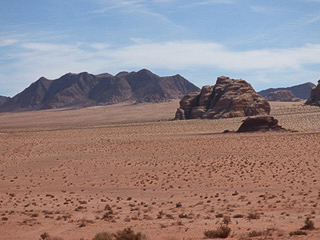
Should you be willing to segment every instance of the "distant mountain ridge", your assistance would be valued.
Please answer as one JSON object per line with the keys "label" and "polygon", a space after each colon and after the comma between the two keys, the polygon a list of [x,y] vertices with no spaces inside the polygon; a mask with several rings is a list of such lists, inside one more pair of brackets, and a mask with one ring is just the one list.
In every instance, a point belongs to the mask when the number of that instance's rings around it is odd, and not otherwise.
{"label": "distant mountain ridge", "polygon": [[33,83],[23,91],[7,101],[0,106],[0,112],[35,110],[56,108],[71,107],[75,106],[80,107],[99,105],[108,105],[130,100],[140,103],[145,102],[163,102],[180,98],[186,94],[201,90],[199,88],[178,74],[178,75],[166,77],[161,77],[145,69],[135,72],[121,72],[114,76],[107,73],[95,75],[84,72],[78,74],[70,73],[66,74],[55,80],[49,80],[43,77]]}
{"label": "distant mountain ridge", "polygon": [[316,85],[310,82],[309,82],[302,84],[284,88],[271,88],[257,92],[259,94],[265,98],[267,97],[269,93],[281,90],[287,90],[292,91],[295,97],[303,99],[307,99],[310,97],[311,91],[312,88]]}
{"label": "distant mountain ridge", "polygon": [[0,96],[0,105],[4,103],[10,99],[10,97],[2,96]]}

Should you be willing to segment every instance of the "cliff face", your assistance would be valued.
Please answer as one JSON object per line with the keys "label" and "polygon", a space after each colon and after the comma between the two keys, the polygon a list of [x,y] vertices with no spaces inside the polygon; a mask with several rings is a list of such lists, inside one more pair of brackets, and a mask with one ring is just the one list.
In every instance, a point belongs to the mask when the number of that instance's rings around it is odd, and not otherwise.
{"label": "cliff face", "polygon": [[309,99],[307,100],[305,104],[307,105],[320,106],[320,79],[318,82],[318,85],[313,88],[310,95]]}
{"label": "cliff face", "polygon": [[184,96],[180,102],[180,108],[177,109],[175,119],[195,119],[199,118],[206,119],[224,118],[263,115],[270,113],[270,107],[269,102],[255,92],[250,84],[243,80],[237,80],[226,77],[219,77],[214,86],[205,86],[202,88],[200,93],[195,93]]}
{"label": "cliff face", "polygon": [[160,77],[145,69],[136,72],[122,72],[114,76],[107,73],[95,75],[84,72],[79,74],[73,74],[69,73],[55,80],[49,80],[43,77],[36,81],[23,91],[12,98],[0,106],[0,112],[33,110],[68,107],[74,106],[81,107],[96,105],[109,105],[124,101],[131,100],[137,102],[162,102],[180,98],[184,95],[196,91],[200,89],[194,85],[180,75],[165,77]]}

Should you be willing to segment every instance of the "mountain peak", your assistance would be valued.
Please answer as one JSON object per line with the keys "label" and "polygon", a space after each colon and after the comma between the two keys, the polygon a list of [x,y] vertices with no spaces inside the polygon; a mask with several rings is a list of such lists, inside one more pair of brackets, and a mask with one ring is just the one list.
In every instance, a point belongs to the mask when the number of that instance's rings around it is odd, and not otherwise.
{"label": "mountain peak", "polygon": [[10,111],[33,110],[69,107],[73,106],[82,107],[96,105],[108,105],[129,100],[137,102],[162,102],[180,98],[186,94],[200,90],[197,87],[185,79],[174,76],[170,77],[160,77],[145,68],[137,72],[121,72],[114,76],[106,73],[97,75],[90,74],[86,72],[82,72],[78,74],[72,73],[68,73],[55,80],[49,80],[43,77],[18,94],[0,106],[0,112]]}

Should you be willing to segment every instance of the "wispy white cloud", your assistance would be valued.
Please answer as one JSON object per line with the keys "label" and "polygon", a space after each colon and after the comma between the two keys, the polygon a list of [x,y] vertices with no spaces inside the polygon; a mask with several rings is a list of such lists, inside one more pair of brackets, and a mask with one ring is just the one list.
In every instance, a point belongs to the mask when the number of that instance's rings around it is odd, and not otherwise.
{"label": "wispy white cloud", "polygon": [[118,9],[120,11],[124,14],[134,14],[142,16],[148,16],[152,18],[156,19],[162,22],[163,23],[175,28],[182,29],[183,29],[183,27],[171,21],[166,15],[161,13],[158,11],[156,6],[160,4],[171,2],[175,1],[173,0],[155,0],[151,1],[141,0],[121,0],[119,1],[108,1],[104,2],[103,6],[106,5],[108,6],[104,7],[103,7],[92,12],[95,13],[100,14],[104,14],[112,10]]}
{"label": "wispy white cloud", "polygon": [[185,7],[192,7],[201,6],[217,4],[233,4],[237,1],[235,0],[201,0],[197,1],[194,1],[190,3],[182,5]]}
{"label": "wispy white cloud", "polygon": [[304,15],[299,18],[296,19],[291,22],[290,25],[294,27],[304,27],[315,23],[320,22],[320,12],[316,12],[318,13],[308,14]]}
{"label": "wispy white cloud", "polygon": [[[86,71],[94,73],[110,72],[114,74],[118,71],[132,69],[148,68],[153,69],[166,69],[182,73],[190,69],[216,69],[222,72],[234,72],[241,76],[253,75],[260,76],[261,81],[263,81],[263,76],[274,75],[275,72],[284,74],[285,73],[300,72],[302,76],[304,72],[306,72],[309,65],[320,65],[320,44],[308,44],[298,48],[280,49],[265,49],[245,51],[234,51],[220,44],[212,42],[190,41],[156,42],[156,43],[139,41],[127,47],[116,48],[104,43],[97,43],[88,45],[84,44],[79,44],[71,45],[67,44],[29,43],[15,43],[20,50],[9,54],[15,59],[15,63],[9,66],[0,66],[0,72],[10,74],[4,79],[0,79],[0,85],[9,83],[4,81],[9,78],[12,82],[8,84],[14,85],[16,80],[21,86],[21,79],[24,79],[30,83],[41,76],[45,76],[52,79],[60,76],[67,72],[79,72]],[[10,72],[5,68],[10,68]]]}
{"label": "wispy white cloud", "polygon": [[0,47],[8,47],[8,46],[16,44],[18,41],[18,40],[10,38],[6,39],[0,39]]}
{"label": "wispy white cloud", "polygon": [[108,5],[105,7],[103,7],[94,11],[94,13],[103,13],[107,12],[111,10],[118,9],[138,9],[144,7],[144,0],[121,0],[117,1],[102,1],[103,5]]}

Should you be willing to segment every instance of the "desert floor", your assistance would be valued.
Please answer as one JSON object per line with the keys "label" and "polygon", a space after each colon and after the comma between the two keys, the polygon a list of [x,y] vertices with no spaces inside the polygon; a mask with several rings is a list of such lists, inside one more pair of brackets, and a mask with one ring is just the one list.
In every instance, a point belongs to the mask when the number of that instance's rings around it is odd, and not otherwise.
{"label": "desert floor", "polygon": [[[135,105],[125,104],[77,109],[50,110],[33,112],[0,114],[0,239],[38,239],[43,232],[65,239],[92,239],[96,233],[104,231],[115,232],[130,226],[135,232],[143,232],[150,240],[189,239],[204,239],[203,231],[219,228],[225,216],[230,217],[231,239],[249,239],[248,234],[256,231],[263,234],[262,239],[320,239],[320,108],[305,106],[301,103],[272,103],[272,113],[283,127],[296,132],[234,133],[221,133],[225,130],[237,130],[243,119],[171,121],[178,105],[178,100],[168,103]],[[289,233],[302,227],[307,216],[314,221],[316,229],[308,232],[306,236],[295,236],[289,237]]]}

